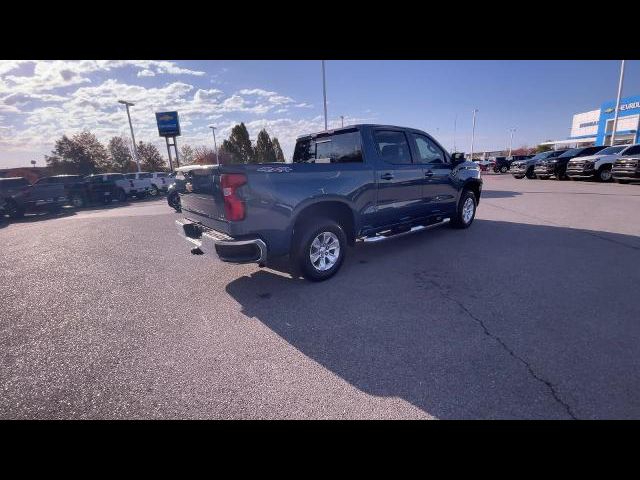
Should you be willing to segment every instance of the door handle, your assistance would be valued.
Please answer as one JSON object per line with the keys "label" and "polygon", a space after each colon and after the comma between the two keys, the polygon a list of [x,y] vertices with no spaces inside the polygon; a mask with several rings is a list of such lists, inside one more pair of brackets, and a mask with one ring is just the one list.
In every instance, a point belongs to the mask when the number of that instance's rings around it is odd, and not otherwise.
{"label": "door handle", "polygon": [[424,173],[425,177],[431,177],[433,176],[433,172],[430,170],[429,170]]}
{"label": "door handle", "polygon": [[390,180],[394,178],[393,174],[389,173],[385,173],[380,176],[381,179],[386,180]]}

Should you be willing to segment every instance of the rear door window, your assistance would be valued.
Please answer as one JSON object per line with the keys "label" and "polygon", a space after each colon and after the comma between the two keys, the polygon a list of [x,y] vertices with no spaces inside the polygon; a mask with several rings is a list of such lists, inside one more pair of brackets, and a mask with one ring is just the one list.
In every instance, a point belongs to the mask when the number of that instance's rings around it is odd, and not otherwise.
{"label": "rear door window", "polygon": [[380,155],[383,161],[390,164],[411,164],[412,162],[408,141],[404,132],[391,130],[376,130],[373,135]]}

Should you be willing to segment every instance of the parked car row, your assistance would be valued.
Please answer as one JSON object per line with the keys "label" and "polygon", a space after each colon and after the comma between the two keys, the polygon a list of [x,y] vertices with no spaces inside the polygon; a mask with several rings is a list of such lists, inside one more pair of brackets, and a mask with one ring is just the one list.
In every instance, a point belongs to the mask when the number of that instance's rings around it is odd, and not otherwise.
{"label": "parked car row", "polygon": [[111,173],[96,174],[87,176],[73,175],[59,175],[40,178],[34,184],[30,184],[24,177],[0,178],[0,216],[8,215],[12,218],[20,218],[26,213],[42,211],[56,211],[69,204],[77,208],[83,207],[90,204],[102,203],[107,204],[115,199],[122,202],[132,197],[143,198],[148,195],[155,196],[168,191],[169,186],[172,180],[167,172],[139,172],[131,174]]}
{"label": "parked car row", "polygon": [[591,146],[543,152],[529,159],[514,161],[511,165],[510,172],[516,178],[542,179],[555,178],[559,180],[571,179],[575,180],[584,179],[595,179],[602,182],[608,182],[614,180],[620,183],[626,183],[633,180],[640,180],[640,143],[631,145],[601,146]]}

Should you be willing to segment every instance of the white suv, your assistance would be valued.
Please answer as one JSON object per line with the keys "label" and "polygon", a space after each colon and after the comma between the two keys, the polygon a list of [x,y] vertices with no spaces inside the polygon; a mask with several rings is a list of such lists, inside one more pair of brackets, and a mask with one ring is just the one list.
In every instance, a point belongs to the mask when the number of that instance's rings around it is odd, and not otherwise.
{"label": "white suv", "polygon": [[148,189],[148,193],[152,196],[156,196],[162,193],[166,193],[170,184],[167,172],[137,172],[135,173],[124,174],[127,179],[140,181]]}

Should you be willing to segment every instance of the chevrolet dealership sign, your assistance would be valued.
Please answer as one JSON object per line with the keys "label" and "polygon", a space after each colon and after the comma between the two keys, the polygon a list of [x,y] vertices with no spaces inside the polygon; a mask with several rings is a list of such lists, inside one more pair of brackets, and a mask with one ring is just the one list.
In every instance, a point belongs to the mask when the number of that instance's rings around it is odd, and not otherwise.
{"label": "chevrolet dealership sign", "polygon": [[159,135],[165,137],[173,137],[181,135],[178,114],[177,110],[172,112],[156,112],[156,117]]}
{"label": "chevrolet dealership sign", "polygon": [[[632,102],[625,104],[620,105],[619,110],[620,111],[632,110],[633,109],[640,108],[640,101],[634,101],[636,102]],[[614,107],[610,107],[604,110],[604,112],[608,114],[614,112],[615,108]]]}

